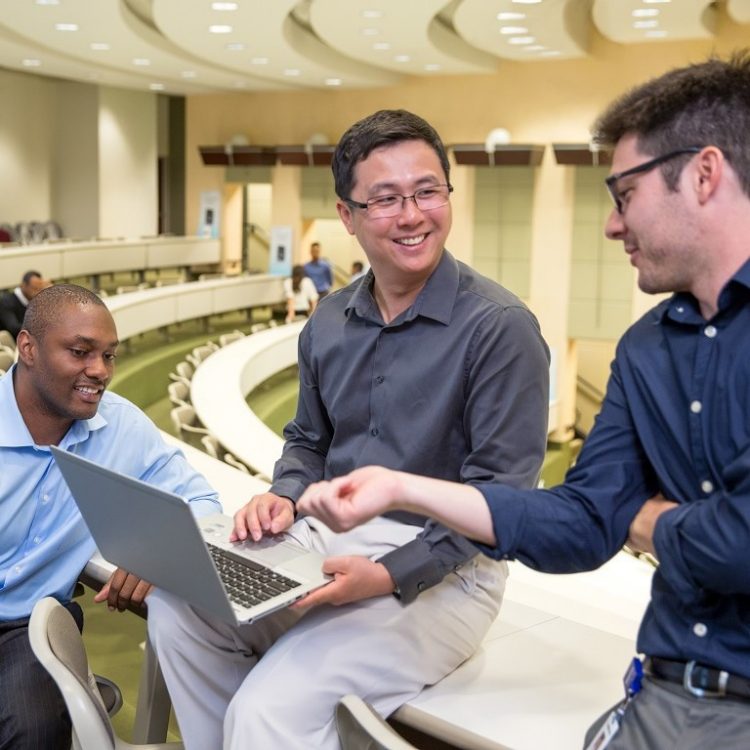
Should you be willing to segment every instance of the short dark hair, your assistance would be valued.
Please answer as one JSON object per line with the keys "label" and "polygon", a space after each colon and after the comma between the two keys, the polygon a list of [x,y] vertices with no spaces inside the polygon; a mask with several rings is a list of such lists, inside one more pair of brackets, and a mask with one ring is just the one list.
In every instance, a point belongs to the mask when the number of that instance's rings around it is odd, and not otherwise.
{"label": "short dark hair", "polygon": [[32,279],[37,278],[42,278],[41,274],[37,271],[33,270],[28,270],[30,271],[25,272],[21,280],[22,285],[26,285],[30,283]]}
{"label": "short dark hair", "polygon": [[61,307],[70,304],[83,305],[97,305],[107,308],[103,301],[95,294],[86,288],[72,284],[59,284],[47,288],[39,292],[29,303],[24,316],[22,327],[36,338],[41,338],[54,320],[59,317]]}
{"label": "short dark hair", "polygon": [[367,158],[372,151],[379,147],[410,140],[420,140],[425,142],[436,152],[448,183],[450,168],[447,153],[438,133],[427,121],[407,110],[380,110],[359,121],[350,127],[339,141],[333,154],[332,167],[337,195],[343,200],[349,199],[354,185],[354,170],[357,164]]}
{"label": "short dark hair", "polygon": [[[738,176],[743,191],[750,197],[750,52],[746,49],[734,53],[727,61],[712,57],[703,62],[675,69],[632,89],[609,106],[593,126],[593,141],[605,146],[615,146],[622,137],[631,134],[636,136],[639,146],[645,153],[655,156],[684,147],[713,145],[720,149]],[[660,167],[668,188],[675,190],[687,158],[668,161]]]}
{"label": "short dark hair", "polygon": [[360,271],[364,270],[364,266],[362,261],[353,261],[352,265],[352,269],[355,270]]}

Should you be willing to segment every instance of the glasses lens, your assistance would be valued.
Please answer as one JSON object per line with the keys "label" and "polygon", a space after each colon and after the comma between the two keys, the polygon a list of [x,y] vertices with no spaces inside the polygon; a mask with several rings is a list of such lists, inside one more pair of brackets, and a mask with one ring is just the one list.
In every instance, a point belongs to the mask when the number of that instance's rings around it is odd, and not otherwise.
{"label": "glasses lens", "polygon": [[426,211],[438,208],[446,204],[449,198],[449,190],[448,186],[436,186],[425,188],[418,191],[414,194],[415,201],[420,210]]}
{"label": "glasses lens", "polygon": [[446,185],[442,185],[420,189],[410,196],[403,196],[399,194],[392,194],[369,200],[367,206],[368,215],[372,218],[388,218],[398,215],[403,209],[406,201],[413,199],[417,207],[422,211],[427,211],[436,209],[447,204],[449,200],[450,187]]}

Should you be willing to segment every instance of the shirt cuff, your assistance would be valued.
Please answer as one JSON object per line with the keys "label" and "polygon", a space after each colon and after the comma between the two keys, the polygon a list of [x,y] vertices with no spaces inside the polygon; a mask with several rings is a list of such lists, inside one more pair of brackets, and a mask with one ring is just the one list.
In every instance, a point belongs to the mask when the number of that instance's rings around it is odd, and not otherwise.
{"label": "shirt cuff", "polygon": [[431,552],[430,546],[418,538],[388,553],[376,561],[385,565],[395,584],[394,596],[406,604],[414,601],[421,592],[441,582],[448,571],[444,570]]}

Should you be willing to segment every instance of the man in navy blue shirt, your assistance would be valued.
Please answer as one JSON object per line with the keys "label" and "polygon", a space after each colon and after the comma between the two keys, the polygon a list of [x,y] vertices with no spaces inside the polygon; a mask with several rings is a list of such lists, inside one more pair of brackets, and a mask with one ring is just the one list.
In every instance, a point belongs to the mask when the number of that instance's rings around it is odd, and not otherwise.
{"label": "man in navy blue shirt", "polygon": [[310,247],[311,260],[304,265],[305,273],[313,282],[320,297],[326,296],[331,289],[333,282],[332,269],[330,263],[320,257],[321,253],[320,242],[313,242]]}
{"label": "man in navy blue shirt", "polygon": [[522,490],[496,484],[461,486],[369,466],[337,480],[312,486],[298,503],[297,510],[312,513],[340,531],[395,507],[430,515],[480,543],[486,555],[517,560],[546,572],[571,572],[597,568],[626,544],[658,557],[650,602],[641,625],[637,647],[645,655],[643,689],[591,727],[585,747],[628,750],[750,747],[750,140],[750,52],[745,51],[724,62],[717,59],[671,71],[623,95],[600,117],[593,130],[596,142],[614,148],[611,174],[605,181],[615,204],[606,226],[607,237],[622,241],[643,291],[675,293],[633,325],[619,343],[602,409],[578,459],[563,485],[549,490]]}

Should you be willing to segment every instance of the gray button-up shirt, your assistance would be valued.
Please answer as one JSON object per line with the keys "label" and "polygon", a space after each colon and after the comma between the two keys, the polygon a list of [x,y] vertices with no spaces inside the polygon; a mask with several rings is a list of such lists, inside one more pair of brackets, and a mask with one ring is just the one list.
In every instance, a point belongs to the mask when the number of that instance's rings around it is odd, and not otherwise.
{"label": "gray button-up shirt", "polygon": [[[323,299],[302,332],[299,343],[300,392],[296,417],[286,427],[284,452],[275,467],[272,492],[296,500],[310,483],[343,475],[359,467],[374,464],[448,480],[472,483],[503,482],[518,488],[535,486],[545,451],[548,414],[549,353],[535,318],[516,296],[457,261],[447,251],[412,306],[386,325],[371,293],[373,277],[371,270],[363,279]],[[459,535],[434,522],[399,511],[390,517],[425,527],[415,540],[380,558],[395,581],[401,599],[408,602],[477,553],[476,547]]]}

